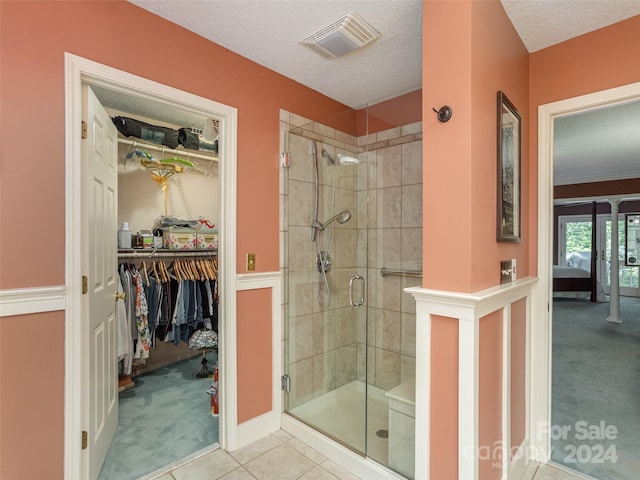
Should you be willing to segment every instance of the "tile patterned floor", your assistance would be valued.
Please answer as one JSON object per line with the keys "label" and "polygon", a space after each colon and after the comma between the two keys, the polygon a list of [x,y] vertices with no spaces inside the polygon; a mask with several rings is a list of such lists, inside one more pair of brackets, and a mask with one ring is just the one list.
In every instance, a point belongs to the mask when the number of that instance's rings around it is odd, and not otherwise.
{"label": "tile patterned floor", "polygon": [[532,462],[527,467],[521,480],[581,480],[586,477],[573,475],[565,470],[556,467],[552,465],[541,465],[536,462]]}
{"label": "tile patterned floor", "polygon": [[219,449],[202,456],[163,475],[154,478],[157,480],[320,480],[358,480],[358,478],[304,443],[281,430],[232,453]]}
{"label": "tile patterned floor", "polygon": [[[349,472],[304,443],[286,432],[280,430],[272,434],[232,453],[219,449],[208,453],[166,473],[151,478],[155,480],[357,480],[361,478]],[[578,477],[549,465],[530,464],[522,480],[579,480],[584,477]]]}

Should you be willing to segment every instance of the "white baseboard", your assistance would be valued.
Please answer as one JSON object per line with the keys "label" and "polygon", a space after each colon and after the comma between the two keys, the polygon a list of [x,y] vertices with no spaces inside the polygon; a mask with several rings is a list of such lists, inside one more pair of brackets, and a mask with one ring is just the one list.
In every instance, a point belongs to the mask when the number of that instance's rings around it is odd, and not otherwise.
{"label": "white baseboard", "polygon": [[275,432],[281,428],[281,414],[274,410],[242,423],[237,426],[237,436],[234,443],[231,447],[234,451],[258,440],[270,434]]}

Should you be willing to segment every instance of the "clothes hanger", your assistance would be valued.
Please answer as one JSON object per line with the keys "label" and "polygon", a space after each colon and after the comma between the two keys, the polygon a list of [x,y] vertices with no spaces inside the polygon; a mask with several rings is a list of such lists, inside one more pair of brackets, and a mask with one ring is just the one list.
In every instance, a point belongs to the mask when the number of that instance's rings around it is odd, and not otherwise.
{"label": "clothes hanger", "polygon": [[159,282],[159,278],[158,273],[156,267],[156,262],[154,261],[152,261],[152,268],[153,274],[156,280],[156,282]]}
{"label": "clothes hanger", "polygon": [[201,259],[202,266],[204,270],[206,273],[207,280],[211,280],[213,279],[211,270],[207,259]]}
{"label": "clothes hanger", "polygon": [[183,280],[190,280],[190,274],[187,267],[186,267],[184,262],[181,258],[178,262],[179,267],[182,274]]}
{"label": "clothes hanger", "polygon": [[191,271],[189,264],[187,260],[183,260],[181,261],[183,270],[184,270],[187,277],[187,280],[193,280],[193,274]]}
{"label": "clothes hanger", "polygon": [[192,258],[188,260],[188,263],[191,271],[193,275],[193,279],[194,281],[202,279],[201,278],[201,276],[199,272],[195,263],[195,260]]}
{"label": "clothes hanger", "polygon": [[147,288],[148,287],[150,286],[148,274],[146,264],[144,260],[142,262],[142,266],[143,274],[146,284]]}
{"label": "clothes hanger", "polygon": [[218,259],[216,256],[215,258],[211,260],[212,265],[214,273],[215,278],[217,281],[218,265]]}
{"label": "clothes hanger", "polygon": [[202,279],[205,280],[209,280],[209,274],[205,267],[204,262],[202,259],[198,259],[198,261],[197,263],[199,268],[202,275]]}
{"label": "clothes hanger", "polygon": [[177,278],[178,282],[182,282],[182,273],[180,269],[179,262],[179,260],[174,260],[168,268],[172,268],[174,273]]}
{"label": "clothes hanger", "polygon": [[162,279],[162,283],[167,283],[169,280],[169,276],[168,278],[165,262],[161,259],[158,263],[159,270],[161,274]]}
{"label": "clothes hanger", "polygon": [[163,260],[162,265],[165,277],[165,282],[170,282],[171,278],[171,276],[167,266],[165,262]]}

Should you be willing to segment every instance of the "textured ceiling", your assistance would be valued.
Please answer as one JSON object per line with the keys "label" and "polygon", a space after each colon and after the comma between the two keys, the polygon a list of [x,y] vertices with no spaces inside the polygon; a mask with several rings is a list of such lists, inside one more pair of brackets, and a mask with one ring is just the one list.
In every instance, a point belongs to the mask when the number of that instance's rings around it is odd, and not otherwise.
{"label": "textured ceiling", "polygon": [[[169,20],[253,61],[354,108],[376,103],[421,88],[422,0],[207,0],[128,0],[136,5]],[[556,120],[554,172],[558,184],[563,184],[637,177],[640,163],[640,102],[611,110],[595,111]],[[533,52],[636,15],[640,15],[640,0],[501,0],[506,12],[528,51]],[[352,10],[356,11],[383,36],[360,50],[336,59],[326,59],[299,42]],[[169,111],[163,106],[134,102],[103,91],[98,97],[109,107],[139,115],[189,126],[201,125],[204,119],[182,111]]]}
{"label": "textured ceiling", "polygon": [[553,151],[554,169],[554,184],[559,185],[633,178],[640,178],[640,100],[636,101],[558,118],[554,122],[554,147]]}
{"label": "textured ceiling", "polygon": [[640,1],[636,0],[501,0],[506,12],[528,51],[534,52],[567,40],[640,14]]}
{"label": "textured ceiling", "polygon": [[[129,0],[135,4],[194,32],[226,48],[351,107],[356,108],[382,101],[421,88],[422,0],[263,0],[259,1],[233,0],[202,1],[198,0]],[[327,59],[299,42],[337,20],[351,11],[356,11],[382,36],[363,48],[339,58]]]}
{"label": "textured ceiling", "polygon": [[[226,48],[347,105],[357,108],[419,89],[421,85],[422,0],[181,0],[129,0],[134,4],[188,29]],[[640,0],[501,0],[506,12],[527,49],[532,52],[640,14]],[[381,34],[381,38],[360,50],[339,58],[327,60],[299,42],[352,10],[356,11]]]}

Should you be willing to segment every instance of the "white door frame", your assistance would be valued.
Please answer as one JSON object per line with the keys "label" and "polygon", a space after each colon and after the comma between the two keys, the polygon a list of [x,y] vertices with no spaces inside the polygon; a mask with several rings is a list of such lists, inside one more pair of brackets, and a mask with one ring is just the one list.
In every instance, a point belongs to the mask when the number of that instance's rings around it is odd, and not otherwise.
{"label": "white door frame", "polygon": [[65,319],[64,447],[64,478],[68,480],[82,480],[81,473],[85,456],[81,448],[81,431],[87,427],[83,425],[82,344],[82,272],[81,252],[82,248],[81,219],[82,180],[81,169],[81,130],[82,112],[81,89],[83,83],[97,85],[117,91],[186,109],[220,120],[220,165],[220,219],[219,280],[221,296],[219,317],[221,322],[220,353],[220,445],[227,449],[237,436],[236,295],[235,276],[236,234],[237,109],[229,106],[139,77],[65,52],[65,285],[67,296]]}
{"label": "white door frame", "polygon": [[549,426],[551,419],[551,353],[552,283],[553,223],[553,135],[554,119],[563,115],[579,113],[597,108],[636,100],[640,100],[640,82],[547,104],[538,107],[538,273],[539,279],[533,291],[531,337],[531,381],[531,404],[530,427],[532,446],[531,458],[542,463],[548,462],[550,450]]}

